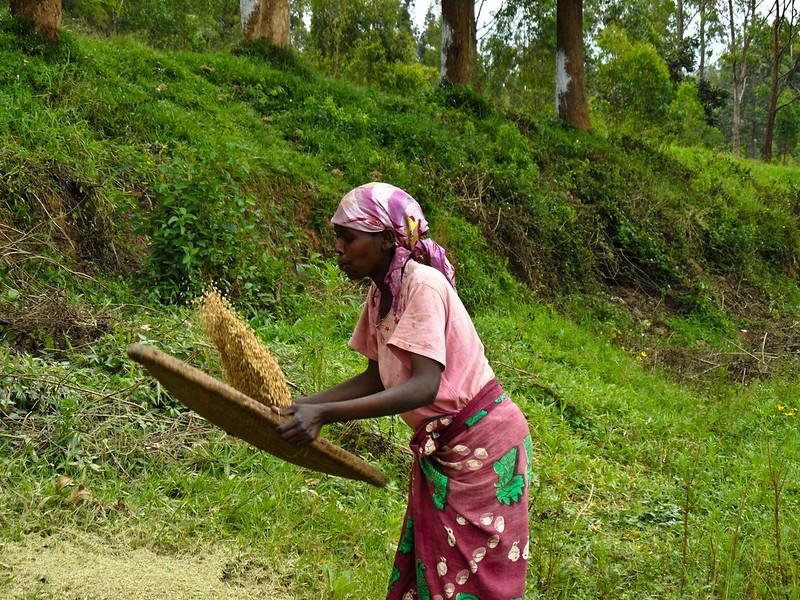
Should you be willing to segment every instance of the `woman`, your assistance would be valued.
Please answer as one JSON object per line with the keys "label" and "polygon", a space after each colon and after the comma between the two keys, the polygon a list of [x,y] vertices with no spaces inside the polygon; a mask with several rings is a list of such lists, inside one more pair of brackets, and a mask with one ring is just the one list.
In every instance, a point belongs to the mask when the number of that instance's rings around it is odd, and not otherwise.
{"label": "woman", "polygon": [[300,444],[311,443],[324,423],[397,414],[415,431],[411,446],[415,456],[406,515],[386,599],[512,600],[523,596],[528,553],[528,524],[527,505],[532,445],[525,418],[496,382],[474,327],[454,288],[454,271],[441,245],[419,238],[429,229],[418,203],[403,190],[385,183],[370,183],[354,189],[343,198],[333,218],[339,267],[353,280],[368,278],[372,281],[364,310],[348,345],[369,359],[366,371],[330,389],[298,400],[280,412],[294,417],[279,429],[285,439]]}

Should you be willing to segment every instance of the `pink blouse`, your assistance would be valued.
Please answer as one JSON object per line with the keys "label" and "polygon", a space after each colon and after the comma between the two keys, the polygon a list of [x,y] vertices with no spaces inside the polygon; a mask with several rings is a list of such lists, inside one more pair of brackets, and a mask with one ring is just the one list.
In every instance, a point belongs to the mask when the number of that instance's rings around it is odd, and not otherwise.
{"label": "pink blouse", "polygon": [[379,316],[380,292],[374,284],[370,287],[366,304],[349,343],[351,348],[371,359],[378,362],[381,380],[385,389],[404,383],[411,375],[410,353],[421,355],[436,361],[444,367],[438,392],[432,404],[401,414],[405,422],[413,429],[432,418],[457,413],[495,376],[484,354],[484,349],[472,322],[457,293],[440,272],[435,269],[410,260],[406,265],[400,290],[402,313],[396,317],[391,310],[382,321]]}

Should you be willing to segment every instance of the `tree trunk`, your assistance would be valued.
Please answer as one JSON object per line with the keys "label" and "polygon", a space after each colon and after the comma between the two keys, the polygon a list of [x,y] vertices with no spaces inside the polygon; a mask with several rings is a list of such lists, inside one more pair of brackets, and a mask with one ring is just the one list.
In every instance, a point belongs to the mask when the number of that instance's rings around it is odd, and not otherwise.
{"label": "tree trunk", "polygon": [[750,120],[751,130],[748,143],[749,145],[749,149],[746,156],[752,158],[756,158],[757,156],[757,103],[757,94],[756,89],[753,89],[751,96],[751,118]]}
{"label": "tree trunk", "polygon": [[58,38],[61,26],[62,10],[62,4],[61,0],[10,0],[10,11],[13,17],[19,20],[24,20],[32,22],[36,31],[49,40],[54,41]]}
{"label": "tree trunk", "polygon": [[240,14],[242,27],[245,39],[250,40],[266,40],[277,46],[284,47],[289,46],[290,19],[289,0],[240,0]]}
{"label": "tree trunk", "polygon": [[729,50],[731,58],[733,97],[732,153],[738,156],[741,144],[742,103],[746,81],[747,65],[747,54],[751,40],[751,34],[749,30],[755,20],[756,0],[749,0],[748,7],[742,26],[741,45],[737,44],[735,14],[732,0],[728,0],[729,16]]}
{"label": "tree trunk", "polygon": [[678,44],[678,48],[679,52],[682,51],[683,42],[685,33],[684,16],[684,7],[683,0],[676,0],[676,36]]}
{"label": "tree trunk", "polygon": [[742,111],[742,103],[744,91],[744,78],[740,73],[740,69],[734,67],[733,88],[733,112],[732,135],[732,154],[739,155],[741,143],[740,137],[741,133]]}
{"label": "tree trunk", "polygon": [[777,109],[778,97],[780,93],[779,84],[779,74],[781,57],[780,44],[780,33],[782,22],[782,17],[781,8],[779,0],[775,0],[775,19],[773,27],[771,66],[770,98],[767,115],[767,119],[762,159],[767,162],[772,159],[772,148]]}
{"label": "tree trunk", "polygon": [[588,102],[585,83],[582,5],[582,0],[557,0],[556,79],[556,105],[558,117],[580,129],[586,131],[590,129]]}
{"label": "tree trunk", "polygon": [[699,26],[699,55],[700,53],[698,74],[700,80],[705,80],[705,63],[706,41],[706,4],[707,0],[701,0],[699,10],[700,23]]}
{"label": "tree trunk", "polygon": [[441,83],[461,85],[472,83],[476,84],[477,62],[476,37],[476,28],[473,0],[442,0]]}

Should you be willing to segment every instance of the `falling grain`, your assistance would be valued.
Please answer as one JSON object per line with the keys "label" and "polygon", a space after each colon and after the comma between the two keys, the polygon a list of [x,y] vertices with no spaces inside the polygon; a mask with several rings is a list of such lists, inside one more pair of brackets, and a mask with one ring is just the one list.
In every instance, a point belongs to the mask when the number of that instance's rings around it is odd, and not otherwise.
{"label": "falling grain", "polygon": [[253,330],[240,318],[227,300],[215,289],[211,289],[202,296],[199,302],[199,312],[207,335],[211,341],[219,350],[224,376],[231,385],[248,396],[266,405],[287,406],[291,403],[290,392],[284,375],[268,348],[257,338]]}

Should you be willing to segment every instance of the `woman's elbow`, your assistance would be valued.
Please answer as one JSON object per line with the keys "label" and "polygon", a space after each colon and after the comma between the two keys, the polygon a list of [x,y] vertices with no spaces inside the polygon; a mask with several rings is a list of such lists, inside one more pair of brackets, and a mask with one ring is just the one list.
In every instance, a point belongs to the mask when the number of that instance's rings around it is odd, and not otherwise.
{"label": "woman's elbow", "polygon": [[421,378],[420,385],[421,389],[419,395],[422,405],[426,406],[433,403],[437,396],[441,380],[441,372],[436,372],[434,373],[430,373]]}
{"label": "woman's elbow", "polygon": [[431,359],[417,355],[412,356],[412,379],[415,384],[414,396],[418,402],[417,407],[429,405],[435,401],[440,386],[443,368],[439,363]]}

